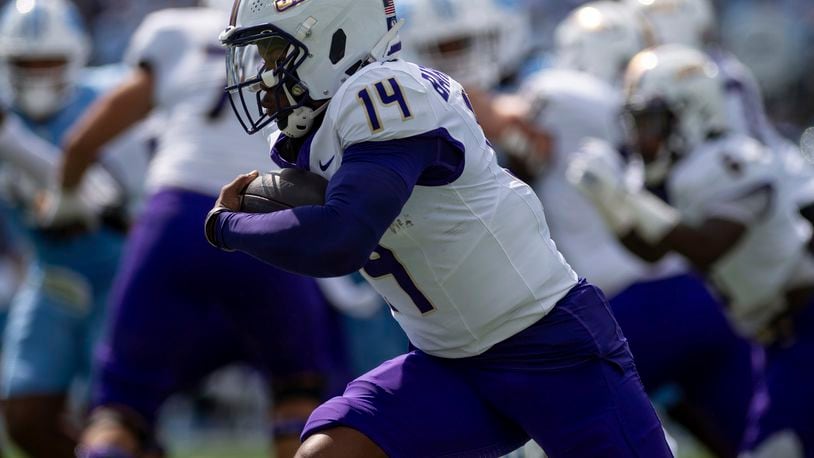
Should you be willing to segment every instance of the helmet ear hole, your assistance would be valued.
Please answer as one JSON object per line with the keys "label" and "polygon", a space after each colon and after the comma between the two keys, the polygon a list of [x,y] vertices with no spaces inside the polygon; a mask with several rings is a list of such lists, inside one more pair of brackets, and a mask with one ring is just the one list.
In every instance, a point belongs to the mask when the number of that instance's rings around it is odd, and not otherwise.
{"label": "helmet ear hole", "polygon": [[345,33],[342,29],[338,29],[333,35],[330,48],[329,57],[331,63],[335,65],[344,58],[346,50],[346,46],[347,38]]}

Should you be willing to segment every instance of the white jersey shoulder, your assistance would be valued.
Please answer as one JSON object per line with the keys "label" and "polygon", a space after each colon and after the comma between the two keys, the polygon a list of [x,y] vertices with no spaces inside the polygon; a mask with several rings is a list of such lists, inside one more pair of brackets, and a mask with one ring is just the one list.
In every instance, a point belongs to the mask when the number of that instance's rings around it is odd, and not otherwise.
{"label": "white jersey shoulder", "polygon": [[707,218],[711,209],[721,202],[734,199],[751,191],[756,187],[778,181],[780,168],[771,151],[755,140],[741,135],[731,135],[712,141],[706,142],[678,163],[669,180],[670,197],[675,205],[682,210],[685,220],[698,225]]}
{"label": "white jersey shoulder", "polygon": [[126,61],[133,65],[147,65],[153,75],[154,97],[158,118],[156,122],[159,147],[149,173],[148,186],[152,191],[162,187],[177,187],[216,196],[221,187],[239,174],[254,170],[266,170],[274,165],[267,159],[268,144],[261,135],[247,136],[233,114],[224,91],[226,83],[224,62],[225,52],[217,38],[227,20],[223,11],[205,8],[163,9],[148,16],[136,32],[126,56]]}
{"label": "white jersey shoulder", "polygon": [[463,154],[463,170],[445,183],[416,186],[401,212],[384,236],[362,273],[393,308],[395,316],[415,346],[433,355],[455,358],[478,354],[541,319],[576,283],[577,278],[551,241],[541,204],[531,189],[500,167],[470,108],[460,85],[442,73],[401,61],[366,66],[340,88],[310,145],[310,170],[330,179],[342,165],[342,153],[353,145],[368,142],[396,140],[424,134],[435,135],[453,144]]}
{"label": "white jersey shoulder", "polygon": [[414,136],[437,130],[440,125],[472,128],[474,115],[468,106],[461,85],[442,72],[403,61],[394,61],[365,67],[347,81],[338,92],[330,107],[328,116],[335,118],[343,149],[353,144],[368,141],[383,141]]}
{"label": "white jersey shoulder", "polygon": [[698,226],[710,217],[731,218],[738,221],[741,215],[749,215],[745,233],[741,241],[713,266],[711,276],[714,283],[728,297],[731,304],[730,311],[741,329],[758,330],[782,305],[782,295],[803,260],[810,229],[800,218],[792,191],[785,177],[782,165],[774,154],[756,140],[747,137],[732,135],[708,142],[679,163],[668,182],[668,193],[672,202],[680,211],[685,223]]}

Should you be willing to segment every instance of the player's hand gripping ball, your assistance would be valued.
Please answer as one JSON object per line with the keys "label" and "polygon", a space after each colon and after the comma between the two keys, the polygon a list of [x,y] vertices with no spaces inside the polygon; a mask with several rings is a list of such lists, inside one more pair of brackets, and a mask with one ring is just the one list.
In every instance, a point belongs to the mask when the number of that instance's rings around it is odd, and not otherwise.
{"label": "player's hand gripping ball", "polygon": [[215,247],[224,248],[217,235],[217,222],[219,214],[225,212],[268,213],[308,205],[323,205],[328,182],[323,177],[305,170],[289,168],[262,174],[256,171],[241,175],[221,189],[220,195],[214,207],[207,216],[205,224],[206,239]]}

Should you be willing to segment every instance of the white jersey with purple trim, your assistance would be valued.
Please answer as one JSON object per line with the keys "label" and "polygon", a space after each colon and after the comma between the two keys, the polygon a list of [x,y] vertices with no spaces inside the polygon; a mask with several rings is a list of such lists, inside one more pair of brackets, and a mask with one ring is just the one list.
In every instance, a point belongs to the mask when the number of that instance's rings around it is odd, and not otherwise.
{"label": "white jersey with purple trim", "polygon": [[767,148],[754,139],[737,135],[730,135],[705,143],[676,165],[667,182],[668,195],[672,204],[681,212],[683,222],[691,226],[699,226],[708,218],[715,217],[740,222],[748,228],[742,239],[721,259],[714,264],[710,273],[711,280],[728,299],[730,304],[729,310],[738,328],[756,331],[782,307],[784,293],[796,280],[806,262],[806,244],[811,234],[811,227],[800,216],[788,181],[785,177],[781,161]]}
{"label": "white jersey with purple trim", "polygon": [[726,104],[731,128],[734,132],[754,138],[770,148],[783,161],[786,172],[790,179],[797,182],[795,194],[795,199],[800,205],[814,202],[814,167],[803,156],[797,146],[779,133],[769,119],[758,82],[750,70],[732,54],[720,49],[712,49],[708,52],[720,69],[720,77],[726,87]]}
{"label": "white jersey with purple trim", "polygon": [[229,16],[221,10],[204,8],[163,9],[148,16],[136,32],[126,55],[126,61],[132,65],[146,65],[151,69],[154,79],[154,101],[159,115],[158,138],[158,149],[150,169],[147,184],[150,190],[166,187],[177,187],[210,195],[217,195],[222,186],[239,174],[254,170],[268,169],[268,158],[263,154],[269,147],[261,136],[247,136],[233,114],[224,90],[225,84],[224,51],[217,38]]}
{"label": "white jersey with purple trim", "polygon": [[602,289],[610,297],[637,281],[673,273],[677,270],[684,270],[682,263],[676,258],[654,265],[642,261],[623,247],[592,204],[566,179],[566,170],[571,160],[589,138],[604,140],[613,146],[623,143],[623,128],[621,124],[622,96],[619,90],[586,73],[561,69],[550,69],[539,72],[523,84],[519,95],[533,104],[536,123],[554,138],[553,156],[546,167],[535,180],[534,187],[544,206],[553,240],[574,269]]}
{"label": "white jersey with purple trim", "polygon": [[347,80],[330,102],[323,122],[310,142],[310,170],[330,179],[342,165],[343,152],[353,144],[394,140],[430,133],[445,138],[465,156],[462,170],[444,183],[416,186],[401,212],[382,238],[362,273],[389,303],[396,318],[416,348],[439,357],[457,358],[477,355],[538,321],[577,283],[577,277],[552,243],[542,207],[532,189],[500,167],[474,116],[461,86],[443,73],[403,61],[369,64]]}

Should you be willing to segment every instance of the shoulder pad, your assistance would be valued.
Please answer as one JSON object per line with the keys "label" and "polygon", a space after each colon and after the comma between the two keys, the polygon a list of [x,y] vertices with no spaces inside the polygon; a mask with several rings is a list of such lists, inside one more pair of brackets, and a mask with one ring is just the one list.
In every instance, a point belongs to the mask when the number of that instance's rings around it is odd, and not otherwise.
{"label": "shoulder pad", "polygon": [[422,79],[419,67],[401,62],[373,64],[346,82],[332,102],[327,115],[333,119],[343,150],[351,145],[371,141],[383,141],[411,137],[436,129],[438,125],[438,119],[433,106],[441,100],[430,83]]}

